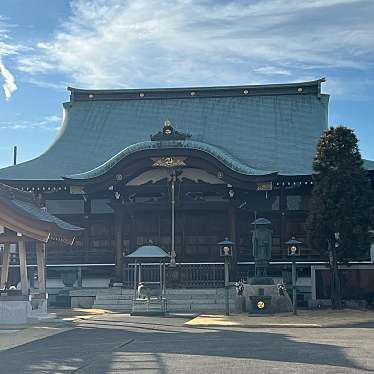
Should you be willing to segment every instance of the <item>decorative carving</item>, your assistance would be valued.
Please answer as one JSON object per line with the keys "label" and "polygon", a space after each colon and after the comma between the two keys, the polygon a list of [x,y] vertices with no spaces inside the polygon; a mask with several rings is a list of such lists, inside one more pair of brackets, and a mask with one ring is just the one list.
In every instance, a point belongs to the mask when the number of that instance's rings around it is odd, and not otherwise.
{"label": "decorative carving", "polygon": [[165,120],[164,125],[162,131],[160,131],[154,135],[150,137],[152,141],[157,141],[176,140],[185,140],[192,137],[191,136],[190,134],[180,132],[174,129],[170,121],[171,120]]}
{"label": "decorative carving", "polygon": [[270,191],[274,188],[273,187],[272,181],[268,181],[266,182],[260,182],[256,183],[256,190],[259,191]]}
{"label": "decorative carving", "polygon": [[152,159],[153,161],[153,166],[156,167],[165,167],[169,168],[178,167],[182,167],[186,166],[185,160],[187,159],[184,157],[162,157],[158,159]]}

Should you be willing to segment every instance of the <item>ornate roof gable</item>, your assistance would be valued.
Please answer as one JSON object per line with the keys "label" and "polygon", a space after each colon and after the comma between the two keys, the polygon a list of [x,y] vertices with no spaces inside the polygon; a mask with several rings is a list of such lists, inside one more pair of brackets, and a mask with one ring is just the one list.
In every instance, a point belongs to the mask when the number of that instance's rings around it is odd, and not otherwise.
{"label": "ornate roof gable", "polygon": [[165,120],[164,125],[162,131],[157,132],[155,135],[150,135],[151,141],[159,141],[178,140],[186,140],[192,137],[191,136],[190,134],[180,132],[174,129],[170,121],[171,120]]}

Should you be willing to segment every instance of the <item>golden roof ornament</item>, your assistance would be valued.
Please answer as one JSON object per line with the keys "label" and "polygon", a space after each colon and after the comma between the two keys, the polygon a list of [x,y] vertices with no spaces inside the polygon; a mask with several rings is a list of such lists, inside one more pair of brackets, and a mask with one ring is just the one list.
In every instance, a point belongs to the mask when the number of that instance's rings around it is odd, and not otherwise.
{"label": "golden roof ornament", "polygon": [[157,167],[165,167],[169,168],[178,167],[182,167],[186,166],[186,157],[174,157],[171,156],[167,157],[161,157],[157,159],[152,158],[153,163],[152,166]]}

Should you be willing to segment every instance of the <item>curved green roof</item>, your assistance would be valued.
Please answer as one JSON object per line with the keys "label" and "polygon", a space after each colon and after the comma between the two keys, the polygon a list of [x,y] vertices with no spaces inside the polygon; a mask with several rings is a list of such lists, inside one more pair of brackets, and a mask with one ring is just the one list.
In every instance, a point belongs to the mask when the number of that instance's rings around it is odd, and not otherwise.
{"label": "curved green roof", "polygon": [[158,246],[151,244],[147,245],[145,245],[138,248],[133,252],[125,257],[129,258],[133,258],[137,259],[144,258],[167,258],[171,256],[163,250],[163,249]]}
{"label": "curved green roof", "polygon": [[100,165],[92,170],[82,173],[66,176],[69,179],[91,179],[103,175],[122,160],[131,154],[148,150],[165,149],[184,149],[200,151],[208,154],[224,164],[228,168],[238,173],[246,175],[266,175],[276,173],[275,171],[267,171],[254,169],[242,163],[234,158],[227,152],[209,144],[191,140],[186,140],[184,141],[148,141],[137,143],[126,148],[101,165]]}
{"label": "curved green roof", "polygon": [[280,174],[311,174],[315,147],[322,132],[327,128],[328,96],[320,93],[320,81],[274,85],[226,87],[135,90],[83,90],[71,89],[71,101],[64,105],[64,121],[57,139],[45,153],[35,159],[0,170],[0,180],[61,180],[65,176],[78,174],[102,168],[140,146],[149,144],[150,135],[158,132],[166,119],[170,120],[176,130],[188,133],[192,136],[185,144],[211,154],[218,158],[232,169],[245,174],[261,173],[265,171],[276,171]]}

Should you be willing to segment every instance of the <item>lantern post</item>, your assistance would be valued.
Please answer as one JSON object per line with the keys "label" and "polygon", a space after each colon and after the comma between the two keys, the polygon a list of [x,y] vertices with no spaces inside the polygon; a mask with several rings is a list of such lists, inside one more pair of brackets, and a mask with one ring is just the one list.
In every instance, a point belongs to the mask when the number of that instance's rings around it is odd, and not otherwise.
{"label": "lantern post", "polygon": [[293,237],[285,243],[288,247],[288,256],[290,256],[292,260],[292,281],[293,309],[293,314],[296,315],[297,313],[297,297],[296,282],[297,278],[296,273],[296,257],[301,255],[300,254],[300,247],[302,243],[302,242],[295,239],[295,237]]}
{"label": "lantern post", "polygon": [[225,313],[228,317],[229,313],[229,258],[232,257],[234,243],[231,241],[226,237],[223,241],[217,243],[219,247],[220,251],[220,256],[225,258],[224,259],[224,263],[225,283],[225,300],[226,298],[225,307]]}

